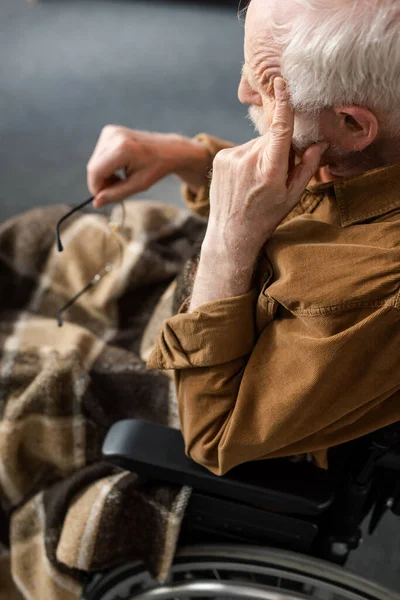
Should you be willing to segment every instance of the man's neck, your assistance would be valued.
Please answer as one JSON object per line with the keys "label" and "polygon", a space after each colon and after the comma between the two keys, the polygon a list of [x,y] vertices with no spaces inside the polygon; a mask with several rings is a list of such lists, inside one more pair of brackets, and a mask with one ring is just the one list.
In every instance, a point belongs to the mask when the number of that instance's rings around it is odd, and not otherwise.
{"label": "man's neck", "polygon": [[357,153],[343,158],[334,163],[323,166],[320,170],[320,182],[328,182],[336,179],[351,178],[356,177],[368,171],[400,162],[400,141],[392,139],[383,144],[375,144],[369,149],[361,153]]}

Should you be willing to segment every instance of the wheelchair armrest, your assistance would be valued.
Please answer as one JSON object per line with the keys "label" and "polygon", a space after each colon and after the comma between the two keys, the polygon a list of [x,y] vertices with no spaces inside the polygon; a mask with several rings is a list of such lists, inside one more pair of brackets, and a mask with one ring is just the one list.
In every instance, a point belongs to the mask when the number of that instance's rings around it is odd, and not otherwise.
{"label": "wheelchair armrest", "polygon": [[183,437],[179,430],[134,419],[119,421],[110,428],[103,445],[103,455],[104,459],[126,469],[149,477],[182,485],[187,485],[212,495],[235,499],[245,503],[268,508],[279,512],[306,515],[317,515],[326,510],[333,501],[333,488],[328,473],[306,463],[292,463],[284,459],[259,461],[245,464],[231,470],[227,475],[220,477],[213,474],[190,459],[185,454]]}

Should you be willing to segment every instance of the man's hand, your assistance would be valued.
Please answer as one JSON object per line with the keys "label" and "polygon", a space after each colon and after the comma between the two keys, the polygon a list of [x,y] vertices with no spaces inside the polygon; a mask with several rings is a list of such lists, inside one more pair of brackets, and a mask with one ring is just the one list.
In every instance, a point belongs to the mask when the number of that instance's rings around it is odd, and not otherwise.
{"label": "man's hand", "polygon": [[[129,196],[146,190],[162,178],[171,173],[175,173],[194,190],[207,182],[208,171],[211,165],[211,161],[208,151],[198,142],[177,134],[167,134],[133,130],[121,126],[108,125],[102,131],[92,156],[89,161],[87,168],[87,181],[90,192],[95,196],[94,205],[96,207],[123,200]],[[123,171],[124,177],[119,176],[118,171]]]}
{"label": "man's hand", "polygon": [[243,253],[248,251],[256,255],[268,238],[285,217],[299,201],[307,185],[318,168],[322,153],[325,149],[323,144],[316,144],[307,149],[298,165],[294,167],[294,157],[291,145],[294,125],[294,114],[289,102],[289,97],[284,80],[276,77],[274,84],[275,96],[275,107],[272,124],[268,133],[243,145],[221,151],[216,155],[213,165],[213,174],[210,192],[210,211],[208,243],[212,243],[214,235],[219,248],[223,247],[226,252]]}
{"label": "man's hand", "polygon": [[285,83],[281,77],[274,80],[275,108],[271,127],[268,133],[241,146],[220,151],[214,159],[210,196],[210,214],[190,306],[191,311],[201,304],[217,299],[241,295],[249,291],[255,261],[262,247],[276,228],[299,201],[307,185],[318,168],[322,154],[326,149],[326,144],[316,144],[308,148],[301,158],[301,162],[295,166],[292,145],[294,117]]}

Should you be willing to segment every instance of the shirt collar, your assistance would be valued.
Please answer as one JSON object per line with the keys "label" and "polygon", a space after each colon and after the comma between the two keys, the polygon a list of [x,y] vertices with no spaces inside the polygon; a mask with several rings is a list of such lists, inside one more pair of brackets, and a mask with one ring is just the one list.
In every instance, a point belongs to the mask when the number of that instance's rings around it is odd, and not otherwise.
{"label": "shirt collar", "polygon": [[368,171],[357,177],[335,181],[328,183],[311,185],[306,189],[313,194],[320,194],[325,190],[331,189],[335,194],[342,225],[344,227],[372,219],[400,208],[400,163],[391,165]]}

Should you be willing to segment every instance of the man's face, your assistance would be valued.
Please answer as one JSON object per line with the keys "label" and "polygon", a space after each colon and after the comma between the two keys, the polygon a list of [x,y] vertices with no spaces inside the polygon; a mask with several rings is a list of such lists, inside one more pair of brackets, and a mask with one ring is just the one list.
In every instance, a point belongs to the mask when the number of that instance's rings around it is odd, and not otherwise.
{"label": "man's face", "polygon": [[[249,110],[249,116],[259,134],[262,135],[266,134],[271,126],[275,104],[273,85],[274,78],[281,75],[280,61],[281,57],[281,48],[274,42],[269,21],[269,15],[271,11],[278,19],[287,21],[298,7],[289,0],[283,10],[275,0],[251,0],[247,13],[245,27],[244,54],[245,59],[238,91],[238,96],[241,103],[250,105]],[[293,147],[298,155],[302,155],[306,148],[322,139],[320,134],[319,125],[316,120],[305,115],[296,113],[293,141]]]}

